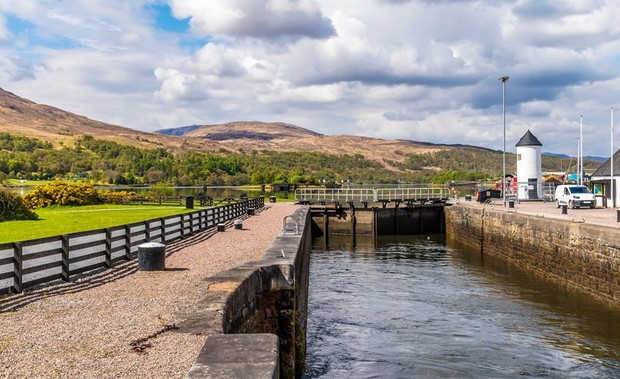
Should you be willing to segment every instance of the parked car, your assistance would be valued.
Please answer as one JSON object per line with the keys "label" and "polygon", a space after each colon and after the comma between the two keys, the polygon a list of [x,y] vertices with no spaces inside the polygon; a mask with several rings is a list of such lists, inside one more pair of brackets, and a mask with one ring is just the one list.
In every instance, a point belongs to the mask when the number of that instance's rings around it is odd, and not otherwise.
{"label": "parked car", "polygon": [[585,185],[560,185],[556,188],[555,195],[555,201],[558,208],[563,205],[567,205],[571,209],[584,206],[592,208],[596,208],[596,201],[595,197]]}

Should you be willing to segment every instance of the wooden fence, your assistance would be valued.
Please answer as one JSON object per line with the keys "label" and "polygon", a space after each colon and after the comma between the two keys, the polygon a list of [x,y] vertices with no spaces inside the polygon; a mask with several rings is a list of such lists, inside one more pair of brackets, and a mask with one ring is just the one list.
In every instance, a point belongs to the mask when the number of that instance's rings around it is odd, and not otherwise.
{"label": "wooden fence", "polygon": [[245,214],[248,208],[260,209],[264,206],[264,198],[256,198],[189,213],[104,229],[12,243],[0,244],[0,293],[21,292],[26,288],[47,282],[60,279],[68,281],[71,276],[104,267],[111,267],[120,262],[137,258],[138,245],[147,242],[155,242],[168,243],[203,230],[214,227],[218,224],[239,216]]}

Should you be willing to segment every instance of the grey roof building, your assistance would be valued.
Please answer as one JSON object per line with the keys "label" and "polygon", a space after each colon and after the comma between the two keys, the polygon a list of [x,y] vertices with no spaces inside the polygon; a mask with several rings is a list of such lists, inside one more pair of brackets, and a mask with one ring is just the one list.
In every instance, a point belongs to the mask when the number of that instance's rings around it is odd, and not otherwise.
{"label": "grey roof building", "polygon": [[[609,159],[603,163],[592,175],[592,177],[611,177],[611,160]],[[620,149],[614,155],[613,160],[614,158],[614,176],[620,176]]]}
{"label": "grey roof building", "polygon": [[519,147],[520,146],[542,146],[542,143],[532,134],[530,130],[528,130],[518,142],[515,146]]}

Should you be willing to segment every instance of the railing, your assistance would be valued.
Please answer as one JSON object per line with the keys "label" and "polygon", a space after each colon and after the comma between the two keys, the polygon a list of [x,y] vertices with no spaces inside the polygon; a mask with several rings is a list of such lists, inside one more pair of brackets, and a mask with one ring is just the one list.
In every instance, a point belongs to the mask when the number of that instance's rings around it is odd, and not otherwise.
{"label": "railing", "polygon": [[238,217],[246,212],[247,208],[260,208],[264,206],[264,198],[256,198],[248,200],[179,215],[156,219],[115,227],[27,241],[4,244],[0,244],[0,293],[21,292],[26,288],[59,279],[68,281],[71,276],[104,267],[112,267],[119,262],[136,258],[139,245],[145,242],[158,242],[167,243],[215,226],[219,223]]}
{"label": "railing", "polygon": [[450,195],[450,189],[442,187],[420,187],[418,188],[381,188],[377,189],[359,188],[335,189],[317,188],[311,188],[297,189],[295,192],[295,201],[322,201],[355,202],[370,202],[393,201],[416,201],[440,199],[447,199]]}

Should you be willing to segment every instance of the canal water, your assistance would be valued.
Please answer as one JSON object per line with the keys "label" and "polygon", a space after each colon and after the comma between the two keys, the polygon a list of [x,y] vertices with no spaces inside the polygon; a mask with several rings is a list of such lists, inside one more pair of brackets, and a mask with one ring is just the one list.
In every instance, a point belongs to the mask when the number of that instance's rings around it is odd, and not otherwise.
{"label": "canal water", "polygon": [[620,378],[620,309],[599,304],[587,296],[569,291],[463,247],[447,246],[442,236],[406,237],[380,237],[376,247],[369,241],[358,239],[354,248],[350,243],[350,237],[340,240],[330,236],[330,246],[326,249],[317,239],[311,257],[306,378]]}

